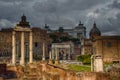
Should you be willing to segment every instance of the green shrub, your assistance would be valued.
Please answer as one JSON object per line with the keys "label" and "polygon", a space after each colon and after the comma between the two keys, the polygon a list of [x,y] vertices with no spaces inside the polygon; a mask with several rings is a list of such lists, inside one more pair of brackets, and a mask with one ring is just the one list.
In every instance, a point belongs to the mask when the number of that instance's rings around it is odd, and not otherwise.
{"label": "green shrub", "polygon": [[82,55],[78,56],[77,60],[83,62],[83,64],[89,65],[90,63],[91,65],[91,55],[89,54],[87,55]]}
{"label": "green shrub", "polygon": [[91,59],[89,57],[83,60],[83,64],[87,65],[91,64]]}

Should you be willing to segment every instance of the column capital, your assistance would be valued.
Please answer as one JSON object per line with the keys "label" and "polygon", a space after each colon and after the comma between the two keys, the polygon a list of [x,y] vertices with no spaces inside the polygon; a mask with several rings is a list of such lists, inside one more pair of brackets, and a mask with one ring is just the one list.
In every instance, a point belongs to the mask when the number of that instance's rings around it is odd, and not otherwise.
{"label": "column capital", "polygon": [[30,31],[30,36],[32,36],[32,31]]}

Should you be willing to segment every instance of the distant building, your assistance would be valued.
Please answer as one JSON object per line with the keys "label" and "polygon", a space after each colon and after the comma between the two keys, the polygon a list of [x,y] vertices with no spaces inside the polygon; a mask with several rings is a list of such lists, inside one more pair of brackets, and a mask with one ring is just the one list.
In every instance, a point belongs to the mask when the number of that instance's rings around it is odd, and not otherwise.
{"label": "distant building", "polygon": [[101,32],[97,27],[96,23],[94,21],[93,27],[90,31],[89,36],[91,40],[95,40],[93,39],[97,36],[101,36]]}
{"label": "distant building", "polygon": [[[84,39],[86,39],[86,28],[81,22],[81,20],[78,25],[76,27],[69,29],[64,29],[63,27],[59,27],[59,29],[55,30],[49,29],[51,28],[47,25],[45,25],[44,29],[47,30],[48,33],[51,34],[59,35],[59,38],[63,36],[66,37],[70,38],[79,39],[79,41],[73,45],[76,45],[74,47],[75,51],[75,55],[80,55],[81,53],[81,41]],[[56,38],[57,38],[57,37],[56,36]],[[57,39],[57,41],[58,41],[58,40]]]}
{"label": "distant building", "polygon": [[59,32],[63,33],[61,32],[67,33],[74,38],[76,38],[80,39],[80,41],[85,38],[86,38],[86,28],[81,22],[81,20],[78,25],[74,28],[68,29],[64,29],[63,27],[59,27],[59,29],[57,30],[51,30],[49,26],[45,25],[44,29],[48,31],[49,32]]}
{"label": "distant building", "polygon": [[110,62],[118,60],[120,60],[120,36],[101,36],[101,32],[97,27],[95,22],[93,25],[93,28],[91,29],[89,34],[90,38],[88,39],[86,39],[82,40],[81,46],[82,44],[81,51],[82,49],[82,54],[90,54],[101,55],[103,57],[103,61],[106,62]]}
{"label": "distant building", "polygon": [[85,38],[86,38],[86,28],[80,21],[79,23],[75,28],[71,29],[64,29],[64,32],[66,32],[73,37],[76,38],[80,39],[80,41]]}

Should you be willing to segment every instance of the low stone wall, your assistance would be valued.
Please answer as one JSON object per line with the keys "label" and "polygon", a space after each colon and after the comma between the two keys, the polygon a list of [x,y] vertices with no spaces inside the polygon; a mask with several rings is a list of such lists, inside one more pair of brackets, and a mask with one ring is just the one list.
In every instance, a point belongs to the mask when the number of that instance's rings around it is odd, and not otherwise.
{"label": "low stone wall", "polygon": [[110,78],[109,74],[102,73],[90,72],[84,72],[83,74],[82,72],[81,79],[82,80],[110,80]]}
{"label": "low stone wall", "polygon": [[[9,70],[12,70],[16,72],[18,80],[19,79],[21,78],[21,80],[37,80],[35,79],[40,80],[113,80],[113,78],[108,74],[104,73],[88,72],[82,72],[80,73],[64,69],[55,65],[53,65],[45,63],[42,63],[38,64],[31,64],[24,67],[16,66],[17,67],[13,66],[15,67],[9,67]],[[115,78],[115,80],[120,80],[119,76],[118,78]]]}
{"label": "low stone wall", "polygon": [[[79,73],[72,71],[68,71],[59,67],[52,65],[46,65],[46,72],[45,70],[46,74],[48,71],[49,73],[50,74],[50,72],[56,73],[56,75],[60,78],[57,80],[111,80],[111,78],[109,74],[104,73],[90,72],[85,72]],[[51,76],[49,74],[49,76],[50,78]],[[50,79],[53,80],[55,79]]]}

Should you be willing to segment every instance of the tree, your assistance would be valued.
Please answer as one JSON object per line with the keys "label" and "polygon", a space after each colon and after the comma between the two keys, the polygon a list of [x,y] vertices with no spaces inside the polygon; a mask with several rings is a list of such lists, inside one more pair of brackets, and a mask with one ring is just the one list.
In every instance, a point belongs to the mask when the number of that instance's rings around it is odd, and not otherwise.
{"label": "tree", "polygon": [[70,38],[66,36],[62,36],[64,37],[60,37],[61,42],[71,41],[70,40]]}
{"label": "tree", "polygon": [[57,35],[53,34],[51,34],[50,37],[51,38],[53,43],[58,42],[58,38],[59,39]]}
{"label": "tree", "polygon": [[64,32],[64,31],[63,27],[59,27],[59,32]]}

